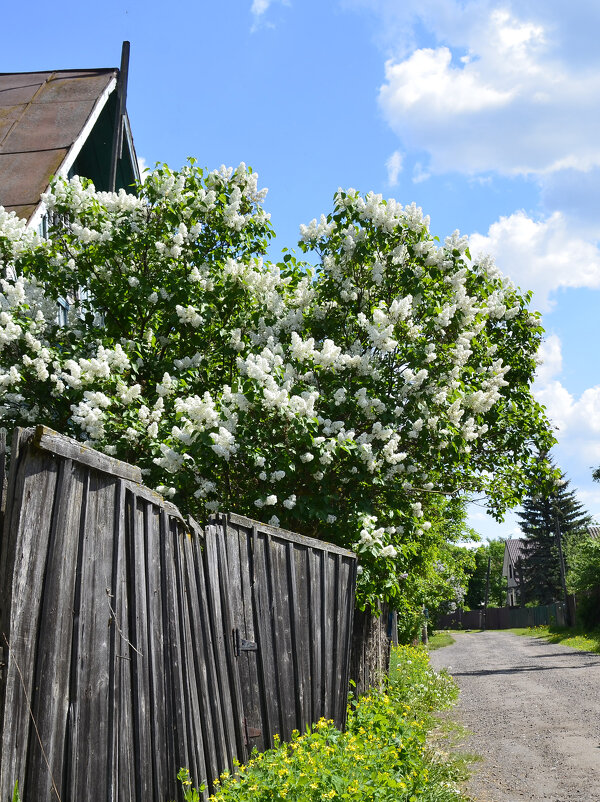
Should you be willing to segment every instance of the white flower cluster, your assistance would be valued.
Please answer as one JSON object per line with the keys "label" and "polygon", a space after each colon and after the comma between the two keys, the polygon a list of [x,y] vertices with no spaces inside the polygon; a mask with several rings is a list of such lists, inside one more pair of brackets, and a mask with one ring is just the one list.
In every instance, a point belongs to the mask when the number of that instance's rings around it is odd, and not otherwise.
{"label": "white flower cluster", "polygon": [[[440,247],[431,236],[421,210],[371,193],[363,198],[353,189],[337,192],[334,214],[301,227],[302,249],[316,249],[320,262],[313,272],[281,268],[262,259],[268,227],[256,174],[243,165],[206,174],[190,166],[175,174],[163,167],[148,176],[139,197],[123,193],[101,193],[78,179],[59,183],[43,197],[48,209],[67,221],[65,234],[44,242],[13,216],[0,210],[0,257],[5,277],[0,284],[0,413],[7,423],[33,419],[67,422],[80,437],[117,456],[138,459],[160,493],[194,499],[200,512],[213,512],[233,502],[245,513],[269,508],[270,520],[292,526],[325,524],[347,534],[348,543],[373,560],[396,561],[402,543],[428,530],[423,494],[493,486],[493,449],[480,447],[510,391],[511,348],[523,366],[522,344],[505,333],[536,329],[517,291],[499,276],[492,263],[467,264],[467,240],[456,233]],[[72,304],[66,322],[59,324],[55,305],[30,275],[39,263],[46,263],[61,296]],[[383,527],[375,516],[356,517],[356,500],[390,492],[395,507]]]}
{"label": "white flower cluster", "polygon": [[359,520],[361,527],[359,540],[354,544],[353,548],[358,554],[368,552],[377,557],[395,559],[398,555],[398,551],[389,541],[391,535],[395,534],[396,529],[393,527],[377,527],[377,517],[372,515],[362,515]]}

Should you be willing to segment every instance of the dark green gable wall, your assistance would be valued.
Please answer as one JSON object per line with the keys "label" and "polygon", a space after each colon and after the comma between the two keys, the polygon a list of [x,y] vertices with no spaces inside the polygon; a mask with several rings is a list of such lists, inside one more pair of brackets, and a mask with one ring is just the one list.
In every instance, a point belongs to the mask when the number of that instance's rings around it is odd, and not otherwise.
{"label": "dark green gable wall", "polygon": [[[98,191],[109,191],[110,166],[117,98],[113,92],[103,109],[90,135],[69,172],[69,177],[77,175],[91,179]],[[133,185],[135,178],[132,165],[132,159],[126,139],[124,136],[122,158],[117,162],[116,190],[123,188],[128,192],[135,194]]]}

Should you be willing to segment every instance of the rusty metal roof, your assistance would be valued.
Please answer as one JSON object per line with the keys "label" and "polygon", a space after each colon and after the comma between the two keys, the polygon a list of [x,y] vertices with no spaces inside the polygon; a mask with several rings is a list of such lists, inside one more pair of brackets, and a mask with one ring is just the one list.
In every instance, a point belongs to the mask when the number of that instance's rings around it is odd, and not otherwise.
{"label": "rusty metal roof", "polygon": [[30,218],[39,203],[41,193],[47,189],[51,176],[58,173],[76,143],[83,144],[82,135],[115,87],[118,69],[100,69],[0,74],[0,205],[26,219]]}

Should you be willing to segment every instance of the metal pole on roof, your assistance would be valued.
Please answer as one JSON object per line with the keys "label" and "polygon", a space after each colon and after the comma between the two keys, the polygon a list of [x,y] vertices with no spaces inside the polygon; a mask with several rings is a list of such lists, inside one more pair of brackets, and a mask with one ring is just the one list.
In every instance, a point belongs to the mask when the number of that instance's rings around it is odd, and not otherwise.
{"label": "metal pole on roof", "polygon": [[115,114],[109,181],[109,191],[115,191],[116,185],[117,164],[122,155],[123,133],[123,118],[125,113],[126,105],[128,74],[130,50],[130,41],[124,41],[122,47],[121,62],[116,90],[117,94],[117,106]]}

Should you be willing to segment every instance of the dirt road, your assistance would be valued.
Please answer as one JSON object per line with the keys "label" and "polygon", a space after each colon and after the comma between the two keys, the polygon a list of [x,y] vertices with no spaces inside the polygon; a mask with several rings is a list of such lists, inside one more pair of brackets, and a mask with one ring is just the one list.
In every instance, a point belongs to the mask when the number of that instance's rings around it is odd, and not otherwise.
{"label": "dirt road", "polygon": [[473,733],[461,748],[481,755],[483,760],[473,766],[474,774],[468,790],[478,802],[600,802],[600,655],[578,651],[529,637],[517,636],[506,632],[492,631],[483,633],[459,633],[454,644],[431,653],[431,663],[437,669],[446,667],[456,680],[461,690],[456,717]]}

